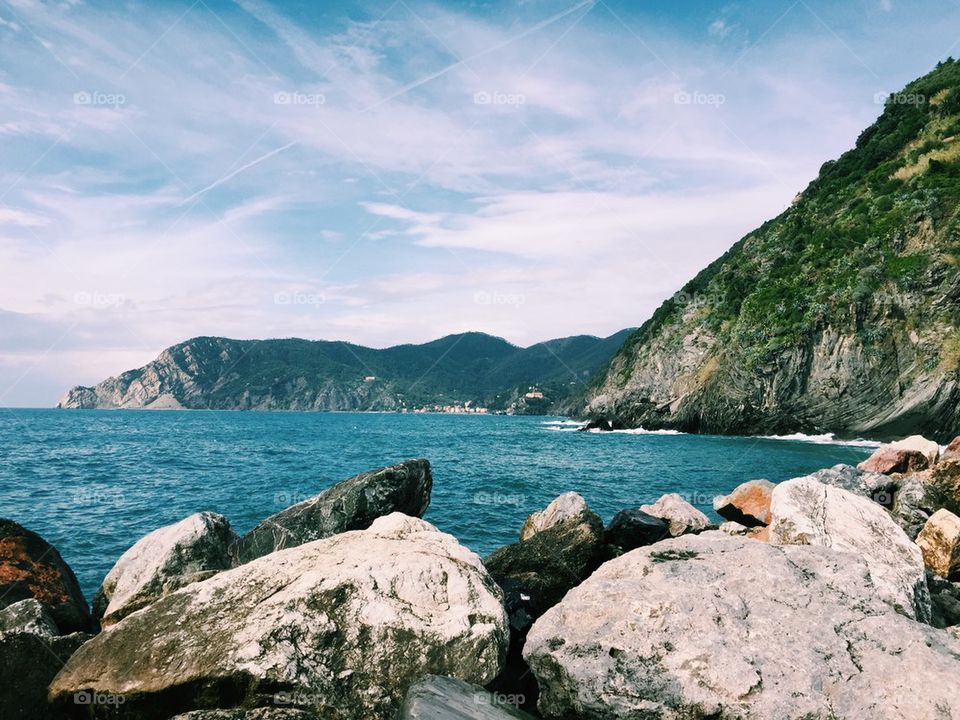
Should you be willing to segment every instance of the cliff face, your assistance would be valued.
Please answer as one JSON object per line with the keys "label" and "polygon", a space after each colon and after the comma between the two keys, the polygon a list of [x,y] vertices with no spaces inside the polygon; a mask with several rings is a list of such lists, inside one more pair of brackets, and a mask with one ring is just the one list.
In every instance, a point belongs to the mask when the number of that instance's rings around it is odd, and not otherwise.
{"label": "cliff face", "polygon": [[257,341],[244,341],[212,337],[196,338],[163,351],[154,362],[106,380],[93,387],[75,387],[58,403],[60,408],[82,409],[153,408],[332,411],[368,410],[387,411],[470,402],[503,411],[534,385],[544,394],[543,413],[576,390],[614,354],[630,331],[624,331],[605,339],[583,336],[544,343],[523,349],[501,339],[478,333],[451,336],[423,345],[408,345],[378,350],[344,343],[293,339]]}
{"label": "cliff face", "polygon": [[855,149],[824,165],[819,176],[783,214],[747,236],[671,298],[625,344],[575,407],[583,415],[609,418],[627,425],[714,433],[761,434],[798,432],[885,436],[922,432],[946,441],[960,432],[960,165],[960,64],[950,60],[890,99],[880,119],[860,136]]}

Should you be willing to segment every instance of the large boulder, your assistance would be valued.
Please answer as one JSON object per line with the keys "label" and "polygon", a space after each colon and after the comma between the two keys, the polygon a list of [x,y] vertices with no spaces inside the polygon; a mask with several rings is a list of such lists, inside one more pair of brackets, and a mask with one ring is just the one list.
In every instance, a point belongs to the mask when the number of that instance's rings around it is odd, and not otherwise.
{"label": "large boulder", "polygon": [[448,677],[430,676],[411,686],[396,720],[533,720],[532,716],[516,708],[522,700],[518,697],[488,692],[481,687]]}
{"label": "large boulder", "polygon": [[713,504],[714,510],[724,519],[736,522],[749,527],[760,526],[769,524],[770,518],[770,506],[774,483],[764,479],[759,479],[746,482],[738,486],[728,495],[715,498]]}
{"label": "large boulder", "polygon": [[156,530],[143,537],[122,555],[105,578],[94,602],[94,614],[102,618],[102,625],[106,627],[163,596],[190,583],[203,580],[232,566],[231,551],[237,540],[228,520],[221,515],[202,511],[176,523]]}
{"label": "large boulder", "polygon": [[421,459],[407,461],[396,465],[362,473],[339,483],[311,498],[270,516],[255,527],[238,542],[236,553],[238,563],[243,563],[281,549],[293,547],[347,531],[366,529],[378,518],[396,512],[420,518],[429,506],[432,484],[432,476],[429,461]]}
{"label": "large boulder", "polygon": [[864,471],[852,466],[844,464],[839,464],[832,467],[813,472],[809,476],[821,483],[843,489],[853,493],[867,497],[888,508],[892,506],[895,492],[899,486],[898,482],[889,476],[882,473]]}
{"label": "large boulder", "polygon": [[536,701],[536,684],[521,655],[527,632],[535,620],[556,603],[570,590],[590,575],[609,555],[603,540],[603,525],[600,517],[589,511],[583,515],[563,521],[523,541],[498,549],[484,560],[484,564],[503,592],[510,625],[509,650],[504,670],[489,687],[497,693],[524,697],[528,706]]}
{"label": "large boulder", "polygon": [[0,717],[4,720],[60,720],[62,715],[49,706],[47,698],[48,686],[58,672],[80,645],[89,640],[90,636],[79,632],[64,636],[50,636],[45,627],[35,633],[31,627],[20,631],[0,632]]}
{"label": "large boulder", "polygon": [[0,609],[23,600],[33,598],[46,606],[62,634],[90,629],[93,625],[88,606],[73,572],[60,555],[58,551],[37,534],[9,520],[0,519]]}
{"label": "large boulder", "polygon": [[939,630],[898,615],[880,598],[869,565],[860,557],[819,547],[775,546],[713,532],[663,541],[607,562],[540,619],[530,631],[524,653],[540,685],[540,709],[546,718],[657,718],[665,720],[743,719],[880,718],[884,720],[917,720],[960,717],[960,694],[956,682],[960,668],[960,641]]}
{"label": "large boulder", "polygon": [[711,523],[708,517],[685,500],[677,492],[661,496],[653,505],[641,505],[640,510],[648,514],[661,519],[667,522],[670,535],[676,537],[688,533],[701,531],[710,527]]}
{"label": "large boulder", "polygon": [[945,509],[940,509],[933,514],[926,523],[916,539],[916,543],[921,549],[924,562],[927,568],[943,578],[956,579],[956,575],[960,572],[960,517]]}
{"label": "large boulder", "polygon": [[929,467],[930,463],[926,455],[917,450],[895,448],[890,445],[884,445],[879,448],[866,460],[857,465],[858,469],[867,472],[876,472],[884,474],[904,473],[921,471]]}
{"label": "large boulder", "polygon": [[928,470],[900,477],[897,482],[898,486],[894,496],[892,515],[895,520],[911,538],[916,538],[926,522],[937,510],[944,508],[960,517],[960,460],[945,460]]}
{"label": "large boulder", "polygon": [[926,457],[928,465],[932,466],[936,464],[940,458],[940,447],[938,443],[927,439],[919,435],[914,435],[892,443],[888,446],[896,450],[914,451],[919,452]]}
{"label": "large boulder", "polygon": [[870,569],[874,584],[882,599],[907,616],[925,621],[930,619],[930,602],[925,580],[925,571],[921,551],[879,505],[864,497],[802,477],[779,484],[773,494],[769,542],[775,545],[816,545],[855,554],[863,558]]}
{"label": "large boulder", "polygon": [[443,674],[482,684],[494,679],[501,667],[507,647],[507,621],[500,592],[477,556],[424,521],[395,513],[375,521],[367,531],[352,531],[282,551],[187,586],[130,615],[80,649],[51,685],[51,698],[79,717],[69,700],[76,691],[124,695],[123,712],[132,717],[165,718],[193,709],[269,707],[278,693],[283,693],[290,708],[313,712],[327,720],[392,719],[410,685],[425,674]]}
{"label": "large boulder", "polygon": [[605,531],[605,541],[609,544],[625,551],[652,544],[669,536],[669,526],[664,520],[653,516],[638,508],[622,510],[616,514]]}
{"label": "large boulder", "polygon": [[520,541],[526,540],[541,531],[554,526],[563,521],[581,516],[590,511],[583,497],[575,492],[567,492],[554,499],[544,510],[535,512],[528,516],[520,532]]}

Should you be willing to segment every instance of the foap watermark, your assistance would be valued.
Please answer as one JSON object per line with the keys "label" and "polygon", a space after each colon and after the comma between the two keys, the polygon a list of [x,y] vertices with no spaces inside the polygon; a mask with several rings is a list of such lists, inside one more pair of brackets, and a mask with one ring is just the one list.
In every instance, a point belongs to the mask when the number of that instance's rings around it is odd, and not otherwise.
{"label": "foap watermark", "polygon": [[92,291],[81,291],[74,294],[73,300],[76,305],[84,307],[88,307],[96,309],[104,309],[118,307],[124,305],[126,301],[126,296],[116,293],[104,293]]}
{"label": "foap watermark", "polygon": [[526,103],[525,95],[517,93],[507,93],[496,91],[491,92],[487,91],[480,91],[473,94],[474,105],[520,107]]}
{"label": "foap watermark", "polygon": [[320,93],[305,93],[294,91],[280,91],[273,94],[273,101],[275,105],[290,106],[302,106],[319,108],[321,106],[326,104],[326,98],[324,94]]}
{"label": "foap watermark", "polygon": [[125,495],[120,489],[112,487],[100,485],[93,485],[74,490],[73,495],[73,505],[78,506],[103,506],[116,508],[125,504]]}
{"label": "foap watermark", "polygon": [[315,496],[315,493],[308,493],[301,490],[295,490],[291,491],[280,491],[274,494],[274,504],[285,506],[295,505],[300,503]]}
{"label": "foap watermark", "polygon": [[283,691],[273,694],[273,703],[278,706],[311,707],[326,704],[327,699],[324,695],[301,691]]}
{"label": "foap watermark", "polygon": [[515,294],[484,291],[480,291],[474,294],[474,303],[478,305],[511,306],[518,307],[526,304],[526,296],[521,294]]}
{"label": "foap watermark", "polygon": [[73,699],[75,705],[88,705],[119,706],[124,704],[126,701],[125,695],[96,692],[82,691],[74,694]]}
{"label": "foap watermark", "polygon": [[925,95],[920,93],[893,93],[877,92],[874,96],[874,103],[878,105],[898,105],[919,106],[924,104],[928,101]]}
{"label": "foap watermark", "polygon": [[508,506],[521,507],[526,503],[526,496],[518,494],[510,494],[498,492],[477,492],[473,497],[473,503],[480,505]]}
{"label": "foap watermark", "polygon": [[320,293],[298,292],[278,292],[274,294],[274,304],[278,305],[293,306],[312,306],[317,307],[325,304],[325,296]]}
{"label": "foap watermark", "polygon": [[73,100],[74,104],[80,106],[111,107],[116,109],[126,104],[127,100],[125,95],[120,93],[109,93],[98,91],[88,91],[84,90],[73,93]]}
{"label": "foap watermark", "polygon": [[686,91],[679,91],[674,94],[674,103],[677,105],[685,105],[708,106],[718,108],[726,103],[725,95],[718,93],[706,93],[699,91],[690,92]]}
{"label": "foap watermark", "polygon": [[486,705],[494,707],[508,707],[514,709],[518,709],[526,703],[526,695],[517,693],[512,694],[496,692],[492,693],[480,692],[474,693],[474,705]]}

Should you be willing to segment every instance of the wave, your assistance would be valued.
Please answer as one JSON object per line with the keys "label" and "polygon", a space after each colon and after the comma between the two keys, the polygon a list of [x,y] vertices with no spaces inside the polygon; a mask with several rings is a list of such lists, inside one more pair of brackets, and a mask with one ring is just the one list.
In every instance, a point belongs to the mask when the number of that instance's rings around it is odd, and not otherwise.
{"label": "wave", "polygon": [[817,444],[823,444],[838,445],[867,448],[878,448],[883,444],[877,441],[862,439],[839,439],[831,433],[815,435],[809,435],[802,433],[794,433],[785,435],[772,435],[756,436],[761,439],[793,441],[805,442]]}

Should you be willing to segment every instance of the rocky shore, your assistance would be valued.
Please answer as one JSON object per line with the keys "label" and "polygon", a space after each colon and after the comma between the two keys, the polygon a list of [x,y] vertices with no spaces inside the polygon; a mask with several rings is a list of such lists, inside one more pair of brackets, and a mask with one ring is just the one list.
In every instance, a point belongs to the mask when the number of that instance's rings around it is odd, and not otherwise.
{"label": "rocky shore", "polygon": [[223,516],[204,511],[146,535],[118,559],[89,608],[69,567],[49,543],[9,519],[0,523],[0,719],[129,718],[139,720],[495,720],[505,718],[613,718],[683,720],[859,718],[960,720],[960,437],[946,448],[914,436],[882,447],[858,467],[841,465],[777,484],[752,478],[713,503],[724,522],[718,526],[677,493],[619,512],[606,526],[577,492],[567,492],[527,518],[515,542],[482,559],[423,519],[434,483],[429,463],[420,459],[360,474],[263,521],[241,538]]}

